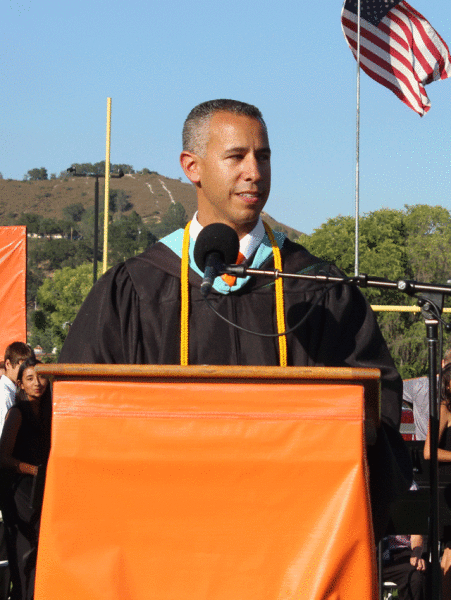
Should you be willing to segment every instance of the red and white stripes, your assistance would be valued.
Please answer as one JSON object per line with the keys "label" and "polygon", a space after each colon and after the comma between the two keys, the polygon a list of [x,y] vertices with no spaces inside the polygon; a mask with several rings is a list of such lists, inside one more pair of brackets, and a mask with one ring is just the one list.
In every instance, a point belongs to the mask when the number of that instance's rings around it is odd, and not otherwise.
{"label": "red and white stripes", "polygon": [[[402,0],[382,19],[377,27],[365,19],[362,11],[361,18],[360,64],[363,70],[371,77],[394,92],[398,97],[422,117],[430,108],[430,102],[424,87],[428,83],[451,76],[451,57],[447,45],[426,19],[406,2]],[[355,57],[357,53],[357,15],[343,7],[342,16],[342,25],[345,38]]]}

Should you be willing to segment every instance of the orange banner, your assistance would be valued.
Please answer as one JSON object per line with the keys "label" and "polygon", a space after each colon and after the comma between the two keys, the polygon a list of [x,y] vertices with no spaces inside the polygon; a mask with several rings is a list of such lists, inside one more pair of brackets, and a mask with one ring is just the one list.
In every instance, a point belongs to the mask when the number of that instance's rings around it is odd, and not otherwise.
{"label": "orange banner", "polygon": [[48,467],[38,555],[35,599],[62,598],[69,600],[232,600],[377,600],[377,586],[364,443],[363,388],[355,385],[242,383],[99,381],[57,381],[54,385],[54,410],[51,454]]}
{"label": "orange banner", "polygon": [[0,227],[0,312],[1,316],[0,339],[0,358],[3,359],[6,347],[13,341],[19,341],[26,342],[26,227],[22,226]]}

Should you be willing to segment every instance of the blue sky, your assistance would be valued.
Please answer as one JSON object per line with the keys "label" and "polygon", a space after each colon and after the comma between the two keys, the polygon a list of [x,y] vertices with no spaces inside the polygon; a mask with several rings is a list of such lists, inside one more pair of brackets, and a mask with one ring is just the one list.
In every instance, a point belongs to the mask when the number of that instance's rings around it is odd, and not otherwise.
{"label": "blue sky", "polygon": [[[275,218],[309,234],[332,216],[354,214],[355,192],[355,62],[345,42],[340,26],[341,0],[270,2],[263,0],[199,0],[195,3],[166,0],[160,2],[83,0],[73,3],[44,0],[6,0],[1,13],[0,171],[4,178],[21,179],[29,169],[42,166],[57,174],[75,162],[96,162],[105,158],[106,98],[112,97],[111,161],[154,170],[169,177],[184,177],[178,161],[183,120],[194,105],[209,98],[230,97],[256,104],[262,111],[268,125],[272,150],[273,184],[267,211]],[[386,207],[400,209],[406,204],[426,203],[450,208],[451,176],[451,79],[433,83],[427,89],[433,107],[422,119],[392,94],[362,73],[361,92],[361,143],[360,214]],[[425,16],[451,46],[451,8],[448,0],[412,0],[412,5]]]}

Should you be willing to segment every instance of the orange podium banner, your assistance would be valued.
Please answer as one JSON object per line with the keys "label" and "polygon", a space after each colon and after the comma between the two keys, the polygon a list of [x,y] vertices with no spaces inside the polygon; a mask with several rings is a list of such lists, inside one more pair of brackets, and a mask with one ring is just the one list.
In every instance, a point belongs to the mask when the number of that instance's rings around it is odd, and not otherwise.
{"label": "orange podium banner", "polygon": [[0,312],[1,316],[0,339],[0,359],[3,359],[6,347],[13,341],[19,341],[26,342],[26,260],[27,256],[26,247],[26,226],[1,226],[0,231]]}
{"label": "orange podium banner", "polygon": [[63,598],[67,600],[357,600],[377,599],[377,583],[365,454],[365,395],[372,396],[378,388],[378,370],[244,367],[181,367],[159,366],[132,367],[81,365],[44,365],[38,370],[54,374],[52,446],[47,472],[38,554],[35,599]]}

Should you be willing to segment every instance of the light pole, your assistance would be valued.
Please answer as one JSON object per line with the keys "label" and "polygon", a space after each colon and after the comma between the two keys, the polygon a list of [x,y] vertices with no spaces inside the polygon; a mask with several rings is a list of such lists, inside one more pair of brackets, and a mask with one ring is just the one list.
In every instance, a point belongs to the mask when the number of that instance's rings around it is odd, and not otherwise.
{"label": "light pole", "polygon": [[[99,205],[99,179],[106,176],[103,174],[92,173],[80,174],[76,172],[76,167],[69,167],[66,171],[77,177],[91,177],[95,178],[94,212],[94,246],[93,251],[94,255],[93,260],[93,285],[97,280],[97,266],[98,244],[98,227]],[[110,174],[110,178],[122,178],[124,174],[121,168],[117,174]]]}

